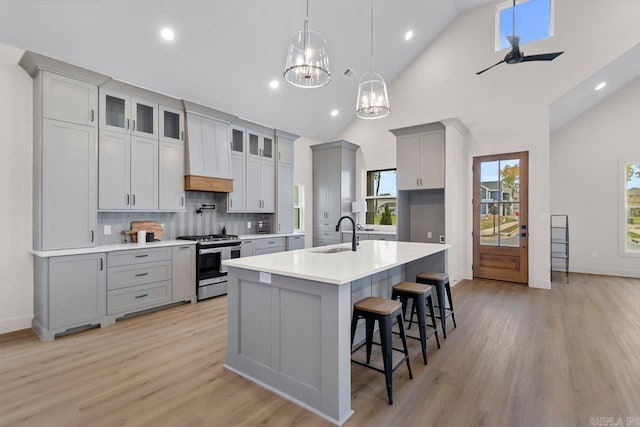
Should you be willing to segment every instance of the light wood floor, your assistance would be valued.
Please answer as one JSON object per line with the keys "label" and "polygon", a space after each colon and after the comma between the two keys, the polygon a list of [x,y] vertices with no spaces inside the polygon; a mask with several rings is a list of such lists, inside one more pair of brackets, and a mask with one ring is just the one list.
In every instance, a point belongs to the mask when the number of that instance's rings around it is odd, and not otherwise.
{"label": "light wood floor", "polygon": [[[519,285],[479,280],[460,283],[453,291],[458,323],[438,350],[432,341],[429,346],[429,366],[422,365],[418,341],[409,340],[414,379],[409,381],[404,366],[394,374],[394,406],[387,405],[383,375],[352,364],[352,405],[355,413],[346,426],[592,426],[591,417],[621,417],[627,426],[627,417],[640,417],[640,280],[573,274],[569,285],[554,281],[552,291],[536,290]],[[0,336],[0,426],[179,426],[328,425],[324,420],[223,369],[226,346],[226,296],[193,305],[186,305],[116,323],[111,327],[75,334],[42,344],[30,330]]]}

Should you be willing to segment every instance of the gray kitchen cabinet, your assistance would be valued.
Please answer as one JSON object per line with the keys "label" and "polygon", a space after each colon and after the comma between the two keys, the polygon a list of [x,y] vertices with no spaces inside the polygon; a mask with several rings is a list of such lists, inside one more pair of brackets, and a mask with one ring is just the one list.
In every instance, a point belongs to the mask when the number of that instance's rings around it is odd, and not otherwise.
{"label": "gray kitchen cabinet", "polygon": [[430,189],[444,188],[445,176],[445,159],[444,130],[432,130],[397,136],[397,184],[398,190]]}
{"label": "gray kitchen cabinet", "polygon": [[159,143],[159,209],[165,211],[182,211],[186,210],[185,203],[184,176],[184,144],[180,143],[169,142],[161,139]]}
{"label": "gray kitchen cabinet", "polygon": [[195,276],[196,260],[195,245],[187,245],[183,246],[176,246],[172,248],[172,301],[195,298],[196,292],[196,280]]}
{"label": "gray kitchen cabinet", "polygon": [[246,211],[251,212],[256,212],[260,211],[262,204],[260,196],[260,187],[259,183],[261,175],[261,163],[259,159],[252,157],[246,157]]}
{"label": "gray kitchen cabinet", "polygon": [[128,94],[115,91],[108,89],[100,88],[100,129],[129,134],[142,137],[158,139],[158,113],[159,105],[155,103]]}
{"label": "gray kitchen cabinet", "polygon": [[135,286],[127,287],[107,291],[107,314],[116,317],[120,317],[132,312],[138,311],[167,303],[171,301],[171,280],[167,281],[147,283]]}
{"label": "gray kitchen cabinet", "polygon": [[278,153],[276,167],[277,177],[276,175],[277,187],[276,197],[277,203],[276,209],[277,233],[292,233],[294,228],[293,217],[293,190],[294,184],[293,179],[294,175],[293,154],[293,144],[296,137],[278,130],[276,132]]}
{"label": "gray kitchen cabinet", "polygon": [[93,127],[97,127],[98,111],[98,89],[97,85],[89,83],[47,71],[42,71],[42,116],[46,118]]}
{"label": "gray kitchen cabinet", "polygon": [[286,249],[286,239],[283,237],[273,237],[269,238],[261,238],[255,240],[255,255],[261,255],[273,253],[284,252]]}
{"label": "gray kitchen cabinet", "polygon": [[304,249],[305,247],[305,236],[303,235],[295,235],[291,236],[287,236],[287,241],[286,250],[289,251],[293,250]]}
{"label": "gray kitchen cabinet", "polygon": [[[335,234],[335,227],[340,217],[351,214],[351,204],[355,199],[355,155],[359,146],[346,141],[338,141],[329,143],[314,145],[310,146],[313,152],[313,202],[314,246],[322,244],[341,243],[341,237],[339,233]],[[342,224],[342,229],[349,229],[350,222]]]}
{"label": "gray kitchen cabinet", "polygon": [[[362,233],[358,232],[356,235],[359,241],[368,240],[393,241],[397,240],[396,234],[388,234],[366,233]],[[342,233],[342,242],[352,242],[352,233]]]}
{"label": "gray kitchen cabinet", "polygon": [[100,134],[99,155],[99,166],[100,174],[98,182],[99,202],[97,207],[101,210],[142,210],[149,211],[158,209],[158,186],[159,148],[157,140],[128,135],[123,133],[101,130]]}
{"label": "gray kitchen cabinet", "polygon": [[44,341],[52,340],[57,335],[72,329],[76,330],[102,323],[106,314],[106,265],[104,253],[88,254],[46,258],[34,257],[34,316],[33,327],[40,338]]}
{"label": "gray kitchen cabinet", "polygon": [[247,165],[246,158],[246,134],[244,129],[236,126],[231,126],[231,167],[233,183],[233,191],[228,193],[227,212],[246,212],[246,169]]}
{"label": "gray kitchen cabinet", "polygon": [[260,165],[260,179],[259,183],[260,198],[262,201],[260,212],[266,212],[271,213],[275,211],[275,171],[274,162],[263,160]]}
{"label": "gray kitchen cabinet", "polygon": [[185,138],[184,125],[184,112],[180,110],[166,107],[160,104],[159,109],[159,137],[160,141],[176,143],[183,143]]}
{"label": "gray kitchen cabinet", "polygon": [[255,241],[253,240],[244,240],[242,241],[241,250],[241,257],[255,256]]}
{"label": "gray kitchen cabinet", "polygon": [[250,128],[246,130],[247,145],[246,154],[246,212],[255,212],[270,213],[275,212],[275,173],[274,150],[274,136]]}
{"label": "gray kitchen cabinet", "polygon": [[75,248],[95,246],[97,223],[97,140],[95,127],[80,125],[45,118],[42,122],[42,139],[37,141],[34,150],[36,158],[41,160],[34,172],[34,209],[37,220],[34,232],[34,248],[42,250]]}

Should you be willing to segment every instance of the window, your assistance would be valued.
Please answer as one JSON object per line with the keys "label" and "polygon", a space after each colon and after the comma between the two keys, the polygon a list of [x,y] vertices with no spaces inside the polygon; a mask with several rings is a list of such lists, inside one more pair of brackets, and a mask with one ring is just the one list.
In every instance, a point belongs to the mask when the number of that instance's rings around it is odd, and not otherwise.
{"label": "window", "polygon": [[[544,39],[553,35],[553,0],[517,0],[516,5],[516,33],[520,38],[520,45],[531,42]],[[513,34],[513,2],[511,1],[497,5],[496,16],[496,51],[512,47],[506,37]]]}
{"label": "window", "polygon": [[367,205],[366,224],[385,225],[396,225],[397,203],[396,169],[391,169],[387,170],[367,171],[367,192],[366,199]]}
{"label": "window", "polygon": [[629,253],[640,254],[640,162],[634,163],[625,163],[625,172],[626,180],[624,188],[624,205],[625,219],[624,223],[625,233],[625,252]]}
{"label": "window", "polygon": [[303,215],[304,195],[303,186],[295,183],[293,193],[293,227],[295,231],[302,231],[304,224]]}

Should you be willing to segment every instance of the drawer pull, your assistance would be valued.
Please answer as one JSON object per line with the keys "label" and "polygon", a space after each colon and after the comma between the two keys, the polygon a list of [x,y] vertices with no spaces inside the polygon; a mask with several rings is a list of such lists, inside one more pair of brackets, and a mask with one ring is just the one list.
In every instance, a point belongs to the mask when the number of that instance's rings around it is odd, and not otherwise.
{"label": "drawer pull", "polygon": [[148,272],[144,272],[146,273],[141,273],[135,274],[135,277],[140,277],[147,276],[148,274]]}
{"label": "drawer pull", "polygon": [[143,298],[148,296],[148,293],[144,293],[146,294],[143,294],[135,296],[135,299],[138,299]]}
{"label": "drawer pull", "polygon": [[183,246],[179,247],[179,249],[188,249],[191,247],[189,246]]}
{"label": "drawer pull", "polygon": [[147,254],[143,254],[145,255],[135,255],[135,258],[142,258],[150,256]]}
{"label": "drawer pull", "polygon": [[269,241],[268,244],[275,244],[275,242],[273,241]]}

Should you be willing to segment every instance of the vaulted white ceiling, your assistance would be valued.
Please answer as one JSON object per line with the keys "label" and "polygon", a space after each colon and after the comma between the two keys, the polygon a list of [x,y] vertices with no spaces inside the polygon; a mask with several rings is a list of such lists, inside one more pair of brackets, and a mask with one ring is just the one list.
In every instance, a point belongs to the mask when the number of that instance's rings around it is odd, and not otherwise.
{"label": "vaulted white ceiling", "polygon": [[[310,27],[322,33],[327,38],[332,78],[330,85],[317,89],[301,89],[290,86],[282,78],[288,40],[292,33],[301,29],[305,12],[305,0],[261,0],[130,0],[0,0],[0,42],[62,60],[106,74],[115,78],[224,111],[249,120],[323,141],[331,140],[353,119],[359,74],[369,69],[369,0],[310,0]],[[375,0],[374,70],[380,73],[389,84],[460,12],[488,3],[493,0],[405,0],[401,1]],[[174,28],[176,39],[169,44],[158,36],[164,26]],[[348,67],[358,73],[352,81],[342,74]],[[269,84],[274,78],[282,82],[277,90],[270,89]],[[414,30],[414,38],[408,42],[403,39],[408,29]],[[332,109],[340,110],[336,118],[329,116]],[[393,114],[393,92],[389,97]]]}

